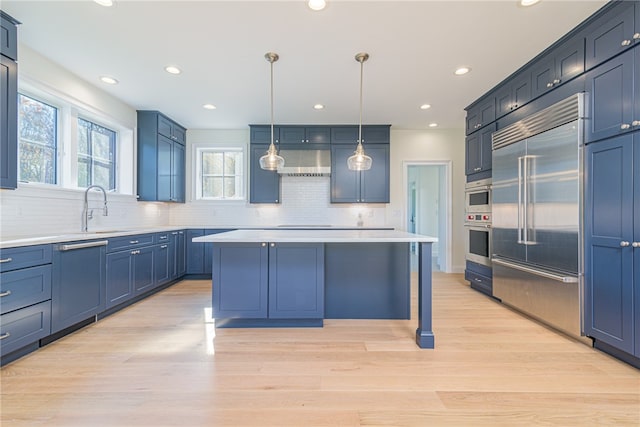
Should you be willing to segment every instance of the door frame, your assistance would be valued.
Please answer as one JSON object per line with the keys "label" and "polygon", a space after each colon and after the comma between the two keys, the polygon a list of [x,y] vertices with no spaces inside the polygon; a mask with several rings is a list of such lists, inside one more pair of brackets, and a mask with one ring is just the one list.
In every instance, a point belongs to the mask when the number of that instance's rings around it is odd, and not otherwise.
{"label": "door frame", "polygon": [[[446,208],[446,214],[439,220],[444,220],[445,237],[439,236],[440,241],[446,239],[447,244],[444,252],[446,257],[444,265],[440,265],[444,272],[449,273],[453,273],[452,266],[452,160],[446,160],[439,161],[435,160],[427,160],[423,161],[415,160],[405,160],[403,163],[403,203],[402,226],[405,231],[408,227],[407,220],[410,200],[408,195],[409,171],[409,166],[444,166],[444,193]],[[442,251],[442,245],[440,245],[440,251]]]}

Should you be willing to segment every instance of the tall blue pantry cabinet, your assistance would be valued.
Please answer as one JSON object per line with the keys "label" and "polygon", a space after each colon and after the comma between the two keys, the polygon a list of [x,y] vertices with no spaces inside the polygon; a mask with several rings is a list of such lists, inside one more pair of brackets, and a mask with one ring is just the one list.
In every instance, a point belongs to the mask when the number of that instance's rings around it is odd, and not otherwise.
{"label": "tall blue pantry cabinet", "polygon": [[0,10],[1,37],[0,52],[0,188],[13,189],[17,188],[17,120],[18,116],[17,109],[17,25],[20,23]]}

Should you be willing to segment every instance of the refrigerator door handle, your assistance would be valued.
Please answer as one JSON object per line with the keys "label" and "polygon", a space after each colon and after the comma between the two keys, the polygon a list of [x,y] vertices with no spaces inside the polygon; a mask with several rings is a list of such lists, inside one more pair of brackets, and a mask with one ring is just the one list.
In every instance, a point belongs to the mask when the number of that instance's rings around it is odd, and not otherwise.
{"label": "refrigerator door handle", "polygon": [[518,157],[518,187],[517,194],[518,192],[517,207],[517,244],[525,244],[525,238],[523,235],[523,224],[524,220],[523,215],[523,178],[523,163],[524,157]]}
{"label": "refrigerator door handle", "polygon": [[522,205],[523,213],[523,242],[525,245],[529,244],[529,235],[528,231],[529,227],[529,156],[525,155],[522,159],[523,167],[523,207]]}
{"label": "refrigerator door handle", "polygon": [[492,258],[492,263],[536,275],[547,278],[564,283],[577,283],[579,280],[577,276],[570,276],[557,274],[542,270],[537,269],[530,267],[496,258]]}

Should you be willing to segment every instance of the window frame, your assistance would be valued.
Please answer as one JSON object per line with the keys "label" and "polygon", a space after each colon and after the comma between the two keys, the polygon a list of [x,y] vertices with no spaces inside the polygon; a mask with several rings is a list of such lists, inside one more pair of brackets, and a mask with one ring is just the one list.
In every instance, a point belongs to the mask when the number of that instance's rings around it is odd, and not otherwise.
{"label": "window frame", "polygon": [[[194,201],[222,202],[227,203],[238,202],[244,202],[247,200],[246,189],[247,176],[246,165],[246,151],[244,147],[236,146],[214,146],[209,145],[205,146],[194,146],[194,161],[195,165],[193,177],[194,177]],[[227,177],[235,177],[236,181],[235,187],[237,196],[233,197],[205,197],[203,194],[203,179],[204,177],[202,164],[204,153],[224,153],[228,152],[239,153],[241,158],[237,162],[241,169],[239,173],[231,175],[221,174],[209,174],[206,176]]]}

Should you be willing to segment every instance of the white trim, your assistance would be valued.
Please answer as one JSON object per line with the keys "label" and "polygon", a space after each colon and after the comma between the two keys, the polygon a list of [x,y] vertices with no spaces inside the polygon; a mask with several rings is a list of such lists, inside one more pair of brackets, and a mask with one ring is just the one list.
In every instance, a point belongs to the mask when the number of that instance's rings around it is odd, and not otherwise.
{"label": "white trim", "polygon": [[[446,215],[444,216],[445,224],[446,236],[439,236],[439,241],[446,241],[446,246],[445,250],[446,256],[446,262],[444,266],[444,272],[449,273],[453,272],[452,265],[452,259],[453,255],[452,250],[452,186],[453,179],[452,172],[452,160],[446,160],[439,161],[435,160],[427,160],[423,161],[417,160],[405,160],[402,162],[403,168],[403,198],[402,221],[402,227],[406,230],[408,225],[407,220],[409,200],[408,195],[408,171],[409,166],[445,166],[445,183],[444,183],[446,198]],[[439,248],[442,249],[442,244]]]}
{"label": "white trim", "polygon": [[[200,143],[192,145],[192,176],[193,182],[191,194],[191,200],[194,202],[220,202],[225,204],[229,203],[238,202],[244,203],[247,199],[246,192],[248,177],[246,169],[246,158],[247,154],[244,146],[219,146]],[[203,152],[233,152],[240,153],[242,157],[240,162],[242,168],[240,176],[240,185],[235,189],[240,189],[241,193],[240,197],[228,198],[205,198],[199,197],[202,186],[201,175],[202,173],[201,169],[200,154]]]}

